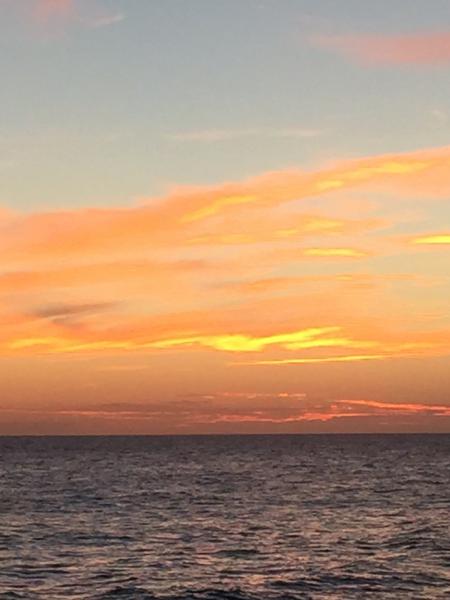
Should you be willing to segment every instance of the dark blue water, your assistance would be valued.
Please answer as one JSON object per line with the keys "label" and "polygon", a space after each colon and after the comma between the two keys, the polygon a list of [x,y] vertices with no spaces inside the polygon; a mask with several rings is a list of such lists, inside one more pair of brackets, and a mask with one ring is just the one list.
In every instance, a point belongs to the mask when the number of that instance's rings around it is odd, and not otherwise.
{"label": "dark blue water", "polygon": [[149,599],[153,598],[228,599],[357,599],[450,598],[450,436],[261,436],[90,438],[0,438],[0,599]]}

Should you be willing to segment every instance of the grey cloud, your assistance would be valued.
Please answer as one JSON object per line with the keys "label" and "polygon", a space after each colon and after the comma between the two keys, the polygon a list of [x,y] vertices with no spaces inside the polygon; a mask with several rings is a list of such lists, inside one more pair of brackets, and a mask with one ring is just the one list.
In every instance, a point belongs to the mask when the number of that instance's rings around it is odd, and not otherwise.
{"label": "grey cloud", "polygon": [[54,321],[68,321],[73,320],[79,317],[89,316],[111,310],[117,306],[117,303],[111,302],[99,302],[97,303],[67,304],[65,303],[53,303],[39,307],[31,311],[31,313],[34,317],[42,319],[48,319]]}

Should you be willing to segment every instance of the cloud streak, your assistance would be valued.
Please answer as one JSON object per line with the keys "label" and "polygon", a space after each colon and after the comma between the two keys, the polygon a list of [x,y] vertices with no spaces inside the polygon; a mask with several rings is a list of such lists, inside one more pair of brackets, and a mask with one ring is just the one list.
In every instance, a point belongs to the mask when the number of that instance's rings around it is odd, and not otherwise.
{"label": "cloud streak", "polygon": [[450,233],[437,233],[435,234],[431,234],[415,237],[410,240],[413,245],[424,246],[445,246],[450,245]]}
{"label": "cloud streak", "polygon": [[438,32],[418,33],[399,35],[387,35],[383,34],[373,35],[318,35],[310,38],[311,43],[315,46],[341,54],[355,62],[371,66],[403,66],[407,65],[426,66],[442,66],[450,63],[450,31]]}
{"label": "cloud streak", "polygon": [[125,14],[119,12],[113,14],[100,16],[91,18],[86,21],[87,26],[94,29],[97,29],[117,24],[125,20]]}
{"label": "cloud streak", "polygon": [[75,0],[28,0],[22,3],[16,0],[4,0],[4,2],[11,6],[13,10],[17,10],[21,14],[22,10],[25,9],[24,17],[32,20],[36,26],[43,27],[43,31],[52,31],[55,27],[58,29],[64,29],[70,25],[75,25],[92,29],[98,29],[111,26],[119,23],[125,19],[126,15],[120,12],[108,13],[102,10],[95,0],[91,2],[84,4]]}
{"label": "cloud streak", "polygon": [[127,422],[137,425],[154,424],[159,427],[169,424],[177,430],[183,430],[202,425],[258,425],[301,426],[305,424],[323,424],[341,421],[369,420],[386,417],[390,419],[424,418],[444,419],[450,417],[450,407],[442,404],[391,402],[368,399],[311,399],[305,393],[287,392],[269,394],[238,392],[234,393],[214,393],[181,398],[163,402],[150,402],[138,404],[128,403],[107,403],[87,404],[71,408],[59,408],[39,407],[39,409],[20,409],[6,406],[0,407],[0,413],[3,417],[9,414],[18,414],[21,419],[27,418],[34,419],[39,418],[66,419],[70,420],[80,419],[109,424],[116,422],[120,425]]}
{"label": "cloud streak", "polygon": [[[53,326],[23,322],[28,325],[27,335],[8,340],[5,332],[0,343],[0,351],[7,354],[24,351],[35,351],[43,353],[59,354],[121,350],[125,352],[148,351],[168,352],[178,349],[196,351],[204,349],[239,355],[264,353],[268,350],[283,352],[282,356],[233,361],[231,365],[244,366],[295,365],[340,362],[351,362],[446,355],[450,346],[450,331],[430,332],[394,336],[381,332],[366,332],[365,337],[357,337],[341,326],[323,326],[288,332],[280,332],[259,336],[246,333],[210,333],[194,331],[194,320],[189,318],[191,330],[183,331],[183,319],[178,319],[176,315],[165,323],[160,321],[159,332],[150,324],[140,323],[138,336],[131,336],[127,328],[122,332],[109,328],[89,328],[86,322],[81,330],[70,328],[70,318],[88,316],[114,307],[99,305],[100,309],[83,305],[73,307],[49,307],[45,313],[39,312],[36,316],[63,317],[50,319]],[[310,351],[327,351],[327,354],[311,355]]]}
{"label": "cloud streak", "polygon": [[297,127],[290,128],[268,129],[210,129],[195,131],[188,131],[168,134],[166,138],[170,141],[182,143],[186,142],[191,143],[207,143],[224,142],[249,138],[290,139],[310,139],[320,137],[325,134],[325,130]]}

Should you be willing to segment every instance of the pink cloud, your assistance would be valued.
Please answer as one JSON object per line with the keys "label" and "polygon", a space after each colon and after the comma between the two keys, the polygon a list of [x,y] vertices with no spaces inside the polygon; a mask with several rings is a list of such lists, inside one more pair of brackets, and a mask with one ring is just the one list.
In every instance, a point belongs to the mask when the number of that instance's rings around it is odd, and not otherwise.
{"label": "pink cloud", "polygon": [[[212,406],[210,410],[206,411],[204,406],[199,408],[194,418],[207,423],[257,423],[288,424],[312,421],[324,422],[342,419],[352,419],[356,417],[405,416],[425,415],[437,417],[450,417],[450,406],[443,404],[438,405],[419,403],[400,403],[369,400],[341,400],[317,402],[309,401],[305,395],[293,394],[277,395],[278,404],[274,404],[268,396],[260,398],[256,406],[248,402],[249,398],[242,393],[238,399],[246,401],[240,411],[235,405],[222,404],[217,406]],[[215,399],[213,395],[210,399]]]}
{"label": "pink cloud", "polygon": [[[26,9],[27,13],[27,17],[35,21],[35,24],[42,26],[46,29],[47,27],[64,26],[75,23],[79,26],[94,29],[106,27],[119,23],[125,19],[125,15],[120,12],[106,12],[101,8],[100,4],[94,1],[85,4],[71,0],[30,0]],[[5,0],[16,10],[20,10],[17,0]]]}
{"label": "pink cloud", "polygon": [[39,21],[47,21],[54,18],[65,20],[69,18],[73,14],[74,8],[74,0],[38,0],[36,7],[36,15]]}
{"label": "pink cloud", "polygon": [[311,42],[317,46],[341,53],[353,60],[366,64],[377,65],[442,65],[450,63],[450,32],[437,32],[433,33],[420,33],[400,35],[342,35],[334,36],[322,35],[311,37]]}

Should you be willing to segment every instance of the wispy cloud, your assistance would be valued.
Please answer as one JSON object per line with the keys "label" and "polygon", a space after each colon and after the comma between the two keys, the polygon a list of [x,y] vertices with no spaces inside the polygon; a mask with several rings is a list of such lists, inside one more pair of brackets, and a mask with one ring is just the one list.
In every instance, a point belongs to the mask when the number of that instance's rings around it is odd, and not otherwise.
{"label": "wispy cloud", "polygon": [[368,65],[390,66],[401,65],[447,65],[450,61],[450,31],[441,32],[422,32],[399,35],[388,35],[384,34],[370,35],[317,35],[310,38],[310,42],[315,46],[339,53],[354,61]]}
{"label": "wispy cloud", "polygon": [[33,256],[33,260],[47,256],[89,255],[91,259],[97,253],[113,253],[115,248],[141,249],[183,245],[188,241],[211,233],[213,224],[220,233],[223,223],[216,218],[226,219],[231,214],[246,215],[251,224],[255,209],[266,210],[266,222],[270,212],[291,202],[358,188],[377,190],[385,189],[406,194],[446,197],[450,181],[450,149],[442,148],[429,151],[363,158],[308,172],[295,170],[271,172],[242,182],[231,182],[220,185],[176,189],[165,197],[149,199],[147,203],[132,208],[99,208],[13,216],[3,230],[0,245],[3,258]]}
{"label": "wispy cloud", "polygon": [[387,283],[408,283],[418,285],[431,285],[434,279],[407,273],[385,274],[359,273],[333,273],[325,275],[306,275],[294,277],[269,277],[257,279],[252,279],[240,281],[228,281],[218,284],[221,288],[226,290],[230,293],[236,292],[241,295],[251,294],[255,295],[280,291],[285,291],[292,287],[305,289],[310,286],[316,289],[323,284],[328,285],[333,284],[345,286],[345,290],[356,289],[372,289],[379,285],[383,285]]}
{"label": "wispy cloud", "polygon": [[288,138],[309,139],[319,137],[325,135],[325,130],[308,128],[293,127],[291,128],[267,129],[208,129],[204,130],[180,132],[168,134],[166,137],[169,141],[178,142],[192,142],[209,143],[230,141],[248,138]]}
{"label": "wispy cloud", "polygon": [[258,135],[258,130],[254,129],[235,130],[217,129],[209,129],[207,130],[189,131],[167,134],[166,138],[171,141],[178,142],[200,142],[204,143],[219,142],[255,136]]}
{"label": "wispy cloud", "polygon": [[99,314],[117,307],[117,303],[111,302],[99,302],[95,303],[71,304],[49,304],[35,308],[30,315],[40,319],[47,319],[56,323],[58,322],[67,325],[73,325],[77,323],[79,319],[95,316]]}
{"label": "wispy cloud", "polygon": [[261,410],[248,410],[244,413],[227,413],[198,416],[212,423],[262,423],[283,424],[309,422],[315,421],[324,422],[342,419],[352,419],[360,417],[411,415],[425,415],[441,417],[450,417],[450,407],[445,405],[410,404],[367,400],[347,400],[343,399],[325,402],[304,402],[303,406],[288,411],[278,411],[265,407]]}
{"label": "wispy cloud", "polygon": [[113,14],[97,16],[97,17],[93,16],[85,21],[87,26],[94,29],[99,28],[108,27],[119,23],[125,20],[125,14],[118,12]]}
{"label": "wispy cloud", "polygon": [[371,354],[349,354],[345,355],[339,355],[315,357],[291,358],[269,359],[236,363],[237,365],[260,366],[272,366],[295,365],[315,364],[336,363],[358,362],[369,361],[376,361],[395,357],[395,355]]}
{"label": "wispy cloud", "polygon": [[14,9],[20,11],[24,10],[24,15],[33,20],[37,25],[50,30],[65,28],[70,25],[76,25],[93,29],[107,27],[119,23],[125,19],[126,15],[121,12],[105,12],[100,3],[95,0],[86,4],[73,0],[30,0],[24,8],[22,3],[15,0],[4,0]]}
{"label": "wispy cloud", "polygon": [[430,116],[434,119],[434,121],[440,125],[447,124],[449,121],[449,117],[448,112],[440,108],[434,108],[429,111]]}
{"label": "wispy cloud", "polygon": [[213,265],[209,266],[207,261],[201,260],[182,260],[164,261],[137,260],[110,262],[100,262],[88,264],[69,265],[60,267],[35,269],[31,270],[12,270],[0,273],[0,294],[22,293],[27,294],[47,289],[58,290],[87,286],[91,287],[111,284],[116,285],[118,281],[126,282],[129,287],[133,287],[133,281],[144,282],[144,289],[152,289],[152,293],[156,293],[160,287],[167,285],[175,276],[180,286],[184,276],[189,277],[195,272],[207,272],[210,267],[214,271]]}

